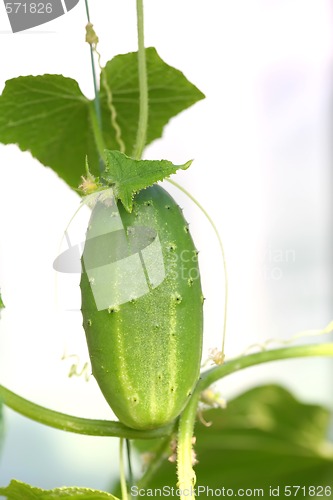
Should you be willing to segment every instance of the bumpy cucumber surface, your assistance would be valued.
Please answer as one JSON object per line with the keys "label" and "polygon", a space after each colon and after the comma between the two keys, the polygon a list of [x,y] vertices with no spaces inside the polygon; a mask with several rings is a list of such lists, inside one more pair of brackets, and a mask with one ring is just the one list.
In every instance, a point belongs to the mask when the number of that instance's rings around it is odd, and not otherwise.
{"label": "bumpy cucumber surface", "polygon": [[[196,249],[181,210],[172,197],[160,186],[155,185],[138,193],[135,198],[133,212],[128,214],[118,202],[119,215],[126,234],[135,227],[149,227],[158,234],[164,265],[165,277],[157,287],[152,282],[148,293],[119,305],[111,303],[106,310],[97,310],[92,290],[95,281],[84,271],[81,278],[82,310],[83,320],[93,373],[104,396],[112,409],[122,423],[136,429],[152,429],[167,424],[177,417],[185,406],[198,379],[202,352],[203,302]],[[92,213],[87,234],[91,231],[102,231],[110,208],[98,201]],[[114,289],[124,286],[120,275],[118,280],[106,284]],[[134,284],[129,281],[128,288]]]}

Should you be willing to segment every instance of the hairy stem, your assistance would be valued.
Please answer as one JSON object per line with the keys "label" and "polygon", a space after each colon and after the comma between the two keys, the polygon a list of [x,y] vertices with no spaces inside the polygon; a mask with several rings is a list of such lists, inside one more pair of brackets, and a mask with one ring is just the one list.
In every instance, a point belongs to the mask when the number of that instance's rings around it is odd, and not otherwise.
{"label": "hairy stem", "polygon": [[123,448],[124,440],[123,438],[120,439],[119,450],[119,459],[120,479],[121,490],[122,496],[122,500],[127,500],[129,499],[128,494],[126,480],[125,472]]}
{"label": "hairy stem", "polygon": [[137,132],[136,142],[133,154],[135,159],[140,159],[142,155],[146,142],[148,119],[148,84],[147,79],[146,56],[144,42],[144,17],[143,0],[137,0],[136,4],[137,6],[137,19],[138,41],[138,61],[139,83],[140,101],[138,129]]}
{"label": "hairy stem", "polygon": [[287,347],[265,351],[261,351],[257,353],[239,357],[231,360],[219,366],[213,368],[203,373],[199,382],[196,388],[196,391],[202,391],[218,380],[230,374],[245,368],[273,361],[286,360],[286,359],[306,357],[317,357],[315,356],[329,357],[333,356],[333,343],[326,343],[324,344],[316,344]]}
{"label": "hairy stem", "polygon": [[[97,119],[100,129],[102,129],[101,111],[100,107],[99,96],[95,66],[94,59],[94,54],[93,56],[94,51],[92,45],[90,44],[91,65],[93,80],[95,98],[94,101],[96,115]],[[86,14],[88,22],[89,23],[91,22],[90,19],[88,0],[85,0]]]}
{"label": "hairy stem", "polygon": [[128,472],[128,478],[129,488],[131,488],[132,487],[134,483],[133,476],[132,464],[131,453],[131,443],[129,439],[126,439],[126,448],[127,454]]}
{"label": "hairy stem", "polygon": [[[102,135],[102,121],[101,110],[97,80],[95,67],[94,56],[94,50],[92,44],[90,44],[90,49],[91,65],[93,81],[95,98],[94,99],[94,109],[95,115],[94,119],[97,123],[97,127],[99,130],[99,135]],[[99,165],[100,173],[104,172],[104,147],[102,151],[101,150],[98,144],[97,145],[99,153]],[[88,22],[90,24],[90,16],[89,11],[88,0],[85,0],[86,14]],[[95,136],[96,139],[96,133]]]}
{"label": "hairy stem", "polygon": [[193,468],[195,456],[193,450],[193,434],[200,392],[194,394],[180,417],[178,434],[177,457],[177,471],[178,481],[177,486],[181,491],[180,499],[183,500],[189,499],[191,500],[195,498],[194,493],[194,489],[196,481],[196,476]]}
{"label": "hairy stem", "polygon": [[136,430],[129,428],[118,422],[103,420],[86,419],[69,415],[54,411],[34,403],[21,397],[4,387],[0,385],[0,402],[24,416],[42,424],[50,426],[61,430],[85,435],[98,436],[121,437],[131,439],[147,439],[166,436],[170,434],[173,428],[173,424],[155,430],[143,431]]}
{"label": "hairy stem", "polygon": [[193,438],[195,421],[197,412],[197,408],[201,393],[213,383],[224,377],[242,369],[271,361],[275,361],[301,357],[328,356],[333,356],[333,343],[321,344],[289,347],[260,352],[230,360],[224,364],[213,368],[202,374],[191,399],[180,418],[178,438],[177,466],[178,482],[178,486],[182,491],[181,500],[190,499],[195,500],[193,489],[195,484],[195,474],[193,470],[193,465],[195,460],[195,456],[193,452]]}

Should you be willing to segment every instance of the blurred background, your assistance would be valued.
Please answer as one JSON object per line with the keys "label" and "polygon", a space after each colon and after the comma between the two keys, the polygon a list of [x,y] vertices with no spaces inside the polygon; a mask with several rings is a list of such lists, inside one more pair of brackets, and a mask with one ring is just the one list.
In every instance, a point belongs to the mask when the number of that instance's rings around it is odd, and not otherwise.
{"label": "blurred background", "polygon": [[[224,242],[229,277],[229,298],[226,351],[228,357],[241,354],[252,344],[276,338],[276,345],[301,331],[324,328],[333,318],[332,259],[332,113],[333,12],[330,0],[210,0],[204,3],[196,0],[145,0],[146,46],[155,46],[162,59],[179,70],[205,94],[206,98],[171,121],[162,138],[146,148],[145,157],[151,159],[167,158],[177,164],[195,158],[190,170],[177,174],[176,180],[194,195],[214,219]],[[79,197],[53,172],[13,145],[0,146],[0,287],[6,307],[0,320],[0,383],[25,397],[59,411],[87,417],[113,418],[93,379],[86,383],[83,377],[68,379],[72,358],[62,361],[63,354],[78,354],[80,367],[88,359],[81,322],[78,276],[69,283],[56,276],[52,266],[67,224],[79,205]],[[0,460],[0,485],[7,484],[12,477],[46,488],[67,485],[107,488],[112,474],[117,475],[117,440],[76,436],[40,426],[5,409],[6,438]],[[78,6],[63,17],[28,31],[12,35],[4,6],[0,4],[0,92],[6,80],[20,75],[61,74],[76,79],[85,96],[93,98],[89,48],[85,41],[86,8],[82,0]],[[260,383],[280,382],[304,401],[319,403],[333,409],[332,388],[332,362],[321,358],[274,363],[236,374],[221,383],[220,390],[226,399]],[[220,253],[212,230],[199,210],[180,192],[171,185],[165,185],[184,209],[200,254],[204,291],[206,297],[204,359],[209,348],[220,347],[223,320],[224,276]],[[117,54],[137,50],[135,1],[109,2],[95,0],[90,5],[91,20],[99,37],[103,64]],[[83,212],[72,224],[84,231],[86,222]]]}

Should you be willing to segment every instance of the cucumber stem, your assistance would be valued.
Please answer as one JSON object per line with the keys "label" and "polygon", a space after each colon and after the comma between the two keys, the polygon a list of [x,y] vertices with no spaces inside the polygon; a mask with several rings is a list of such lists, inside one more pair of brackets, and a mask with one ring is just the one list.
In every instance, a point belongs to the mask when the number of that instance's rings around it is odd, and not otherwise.
{"label": "cucumber stem", "polygon": [[191,399],[180,417],[178,439],[177,463],[178,486],[182,491],[181,500],[189,499],[194,500],[195,474],[193,470],[193,463],[194,459],[193,448],[193,435],[198,403],[203,390],[208,388],[211,384],[224,377],[242,369],[267,362],[300,357],[327,356],[333,356],[333,343],[321,344],[299,346],[263,351],[253,354],[233,359],[202,374],[201,378],[196,387]]}
{"label": "cucumber stem", "polygon": [[[91,65],[93,80],[95,98],[94,101],[95,108],[97,119],[100,129],[102,129],[101,109],[100,107],[99,94],[98,90],[96,73],[94,59],[94,53],[93,48],[91,43],[90,45]],[[90,23],[90,15],[89,11],[88,0],[85,0],[86,13],[87,17],[88,23]]]}
{"label": "cucumber stem", "polygon": [[119,450],[119,459],[120,479],[121,490],[122,496],[122,500],[129,500],[126,482],[125,471],[124,462],[123,451],[123,447],[124,439],[122,438],[120,439]]}
{"label": "cucumber stem", "polygon": [[139,87],[140,98],[139,99],[139,118],[137,134],[133,155],[135,159],[140,159],[142,155],[146,142],[148,119],[148,85],[147,78],[146,55],[144,43],[144,15],[143,0],[137,0],[136,4],[137,8],[137,21],[138,43],[138,65]]}
{"label": "cucumber stem", "polygon": [[132,462],[131,457],[131,443],[129,439],[126,439],[126,448],[127,454],[128,472],[128,479],[129,487],[131,488],[133,485],[134,484],[133,477]]}
{"label": "cucumber stem", "polygon": [[249,367],[273,361],[279,361],[293,358],[310,357],[333,357],[333,343],[327,343],[323,344],[302,345],[262,351],[252,354],[232,359],[219,366],[213,368],[201,374],[201,379],[198,383],[195,392],[199,391],[200,393],[218,380],[238,371]]}
{"label": "cucumber stem", "polygon": [[196,392],[192,397],[181,415],[179,422],[177,453],[177,471],[178,481],[177,486],[180,491],[180,499],[185,500],[189,499],[194,500],[195,498],[194,490],[196,481],[196,476],[192,466],[195,464],[195,457],[193,449],[193,433],[194,429],[198,403],[199,402],[200,392]]}
{"label": "cucumber stem", "polygon": [[[90,45],[90,50],[91,66],[93,79],[94,91],[95,98],[94,99],[94,106],[96,117],[97,122],[100,134],[102,136],[102,121],[101,110],[97,80],[94,59],[94,52],[92,44],[88,44]],[[100,148],[98,148],[100,157],[99,158],[99,165],[100,173],[104,172],[104,153],[101,154]],[[90,23],[90,16],[89,9],[88,0],[85,0],[86,13],[87,17],[88,23]]]}

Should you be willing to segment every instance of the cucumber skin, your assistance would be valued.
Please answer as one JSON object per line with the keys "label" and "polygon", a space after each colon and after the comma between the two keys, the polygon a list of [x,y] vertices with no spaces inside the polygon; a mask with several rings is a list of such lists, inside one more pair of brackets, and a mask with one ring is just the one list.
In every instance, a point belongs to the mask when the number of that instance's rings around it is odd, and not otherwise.
{"label": "cucumber skin", "polygon": [[[155,185],[140,192],[134,199],[133,213],[128,213],[119,202],[118,209],[125,229],[129,226],[148,226],[156,230],[160,239],[165,267],[166,277],[162,283],[147,294],[129,302],[120,305],[111,312],[107,310],[97,310],[89,281],[85,272],[81,276],[81,284],[83,325],[86,335],[93,374],[105,398],[120,422],[135,429],[153,429],[172,422],[183,410],[199,377],[202,349],[203,315],[203,300],[197,258],[197,252],[181,210],[171,196],[160,186]],[[101,223],[97,204],[91,215],[89,227]]]}

